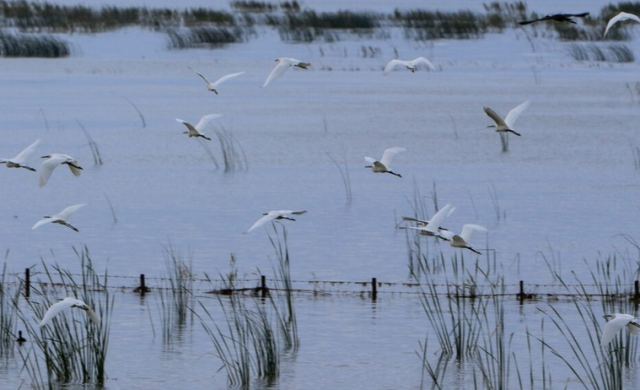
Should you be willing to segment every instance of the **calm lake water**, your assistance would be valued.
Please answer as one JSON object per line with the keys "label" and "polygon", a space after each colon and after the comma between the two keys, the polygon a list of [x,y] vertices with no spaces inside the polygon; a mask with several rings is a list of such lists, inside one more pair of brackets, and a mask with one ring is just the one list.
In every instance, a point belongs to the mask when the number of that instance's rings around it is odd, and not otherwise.
{"label": "calm lake water", "polygon": [[[37,156],[54,152],[71,153],[86,169],[77,179],[65,169],[56,170],[46,188],[38,188],[36,174],[23,170],[0,170],[0,221],[4,227],[1,248],[11,273],[44,261],[75,270],[80,267],[71,247],[88,246],[97,268],[113,275],[160,277],[166,274],[165,248],[171,246],[192,264],[197,276],[227,273],[230,254],[235,254],[240,275],[249,279],[271,271],[274,264],[273,251],[264,229],[244,233],[263,212],[274,209],[306,209],[308,213],[287,224],[294,280],[316,280],[410,282],[405,233],[395,227],[402,215],[411,215],[415,190],[419,190],[431,214],[434,185],[440,206],[450,202],[457,208],[446,224],[456,231],[466,222],[485,225],[489,233],[474,235],[475,246],[495,252],[498,270],[508,284],[553,282],[544,258],[553,256],[555,271],[587,281],[592,269],[586,262],[611,254],[633,259],[637,252],[627,239],[638,239],[640,173],[634,165],[634,152],[640,143],[636,124],[640,99],[628,86],[640,81],[638,64],[576,63],[568,53],[568,45],[548,38],[534,38],[533,49],[521,30],[486,35],[484,39],[422,43],[404,40],[398,30],[387,40],[364,40],[293,45],[280,42],[273,32],[265,32],[245,43],[214,50],[168,50],[165,35],[137,29],[125,29],[105,34],[61,36],[73,43],[74,55],[65,59],[3,59],[0,63],[1,156],[11,157],[38,138],[43,140]],[[378,389],[417,388],[421,381],[419,341],[435,340],[416,294],[384,295],[376,304],[356,296],[300,297],[296,300],[302,346],[296,355],[286,357],[277,389],[322,388]],[[116,297],[109,361],[109,388],[148,388],[152,386],[219,389],[227,383],[211,344],[196,320],[169,349],[153,331],[149,318],[157,315],[157,300],[152,296],[143,301],[127,292]],[[231,132],[247,156],[248,170],[226,174],[215,168],[200,142],[185,137],[175,117],[194,122],[207,113],[224,114],[207,133],[223,128]],[[502,114],[529,98],[531,105],[515,126],[523,137],[511,137],[510,153],[501,153],[499,138],[482,109],[486,104]],[[509,301],[505,308],[509,332],[515,332],[514,345],[523,346],[526,323],[538,329],[544,302],[523,305]],[[425,55],[437,65],[436,72],[395,72],[385,77],[381,70],[397,49],[402,59]],[[385,147],[404,146],[408,151],[395,157],[393,169],[404,177],[374,174],[364,167],[364,155],[380,157]],[[311,71],[290,71],[264,90],[261,86],[277,56],[295,57],[313,63]],[[53,224],[31,231],[36,220],[76,203],[88,203],[72,219],[80,234]],[[207,92],[194,70],[214,77],[239,70],[247,73],[223,85],[218,96]],[[17,387],[23,377],[15,360],[0,372],[0,388]],[[353,201],[347,204],[340,174],[329,156],[347,165],[353,192]],[[105,165],[94,166],[82,124],[99,145]],[[459,252],[442,244],[433,248],[447,257]],[[380,49],[374,58],[363,58],[362,46]],[[564,387],[566,370],[557,366],[553,375]],[[207,145],[221,163],[219,147],[214,141]],[[137,106],[147,123],[144,128],[131,102]],[[638,39],[625,43],[638,54]],[[215,299],[201,297],[215,308]],[[560,304],[570,313],[573,304]]]}

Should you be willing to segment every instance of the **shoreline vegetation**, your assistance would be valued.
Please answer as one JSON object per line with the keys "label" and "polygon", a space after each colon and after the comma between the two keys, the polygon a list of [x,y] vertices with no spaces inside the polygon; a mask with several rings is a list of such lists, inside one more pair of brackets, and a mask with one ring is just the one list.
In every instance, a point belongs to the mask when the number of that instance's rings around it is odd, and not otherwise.
{"label": "shoreline vegetation", "polygon": [[[90,33],[106,32],[128,27],[140,27],[168,34],[168,49],[217,48],[228,44],[245,42],[266,29],[276,30],[281,40],[288,43],[332,42],[365,38],[383,40],[391,38],[390,29],[400,29],[406,40],[423,41],[438,39],[478,39],[489,33],[500,33],[507,29],[521,28],[517,22],[543,16],[528,8],[526,1],[484,3],[484,12],[473,12],[468,10],[444,11],[421,9],[396,10],[391,13],[340,10],[333,12],[318,12],[303,6],[296,1],[274,2],[252,1],[231,1],[230,11],[205,8],[194,8],[182,10],[163,8],[105,6],[96,8],[80,5],[71,6],[22,0],[18,1],[0,1],[0,57],[65,57],[71,55],[69,43],[53,34]],[[543,23],[527,27],[527,36],[556,38],[562,41],[604,41],[603,33],[607,20],[619,12],[640,13],[640,2],[622,2],[604,6],[597,15],[591,15],[578,25],[562,23]],[[601,56],[590,47],[587,54],[581,53],[574,56],[575,48],[569,51],[576,60],[616,60],[619,56]],[[628,41],[631,36],[622,28],[613,31],[606,37],[607,41]],[[628,62],[630,57],[623,54],[621,62]],[[604,48],[604,52],[621,50]]]}

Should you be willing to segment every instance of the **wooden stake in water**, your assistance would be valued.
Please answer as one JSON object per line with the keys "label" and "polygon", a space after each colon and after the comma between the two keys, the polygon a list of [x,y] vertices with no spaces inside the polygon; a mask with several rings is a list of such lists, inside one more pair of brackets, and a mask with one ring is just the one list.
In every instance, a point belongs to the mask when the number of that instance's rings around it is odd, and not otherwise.
{"label": "wooden stake in water", "polygon": [[521,280],[520,279],[519,285],[519,289],[518,298],[520,302],[520,304],[522,304],[525,298],[524,287],[524,282]]}
{"label": "wooden stake in water", "polygon": [[635,282],[634,280],[634,298],[633,298],[636,302],[640,301],[640,281],[636,280]]}
{"label": "wooden stake in water", "polygon": [[140,274],[139,285],[138,287],[134,289],[134,292],[138,293],[141,295],[143,295],[149,292],[150,292],[150,290],[147,286],[146,288],[145,280],[145,276],[144,274]]}
{"label": "wooden stake in water", "polygon": [[263,275],[261,275],[261,285],[260,289],[261,293],[261,297],[264,298],[267,296],[267,292],[268,292],[266,284],[266,277]]}
{"label": "wooden stake in water", "polygon": [[25,298],[29,298],[30,296],[30,270],[31,269],[27,268],[25,270],[25,290],[24,294]]}
{"label": "wooden stake in water", "polygon": [[374,302],[377,298],[377,278],[373,277],[371,281],[371,297]]}

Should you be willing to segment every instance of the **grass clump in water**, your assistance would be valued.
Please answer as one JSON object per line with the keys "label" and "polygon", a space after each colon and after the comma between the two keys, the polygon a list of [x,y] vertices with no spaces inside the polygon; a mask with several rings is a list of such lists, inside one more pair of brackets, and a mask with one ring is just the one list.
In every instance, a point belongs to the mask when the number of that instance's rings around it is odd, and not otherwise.
{"label": "grass clump in water", "polygon": [[[88,249],[85,247],[79,251],[74,249],[80,260],[81,274],[79,279],[69,271],[57,266],[49,267],[43,262],[45,280],[39,283],[39,288],[32,287],[32,297],[27,303],[27,307],[19,310],[19,317],[26,330],[33,347],[30,351],[19,350],[24,363],[24,368],[30,377],[32,387],[41,388],[54,388],[60,385],[72,383],[90,384],[100,386],[104,385],[106,378],[106,364],[108,353],[110,326],[114,300],[108,290],[108,277],[106,273],[102,278],[95,271]],[[90,319],[84,311],[74,309],[66,311],[53,318],[46,326],[40,327],[38,323],[50,306],[65,296],[77,297],[93,309],[97,317],[96,321]],[[42,371],[44,365],[46,376]]]}
{"label": "grass clump in water", "polygon": [[574,60],[582,62],[586,61],[601,62],[624,63],[635,62],[635,56],[628,46],[621,44],[612,44],[604,46],[596,45],[597,44],[572,43],[569,47],[569,54]]}
{"label": "grass clump in water", "polygon": [[24,34],[13,34],[0,32],[0,57],[30,57],[53,58],[66,57],[70,55],[70,49],[68,43],[64,41],[48,35]]}
{"label": "grass clump in water", "polygon": [[217,48],[229,44],[243,42],[245,38],[244,30],[238,28],[216,27],[195,27],[184,29],[171,29],[167,31],[169,38],[169,47],[173,49],[202,48]]}

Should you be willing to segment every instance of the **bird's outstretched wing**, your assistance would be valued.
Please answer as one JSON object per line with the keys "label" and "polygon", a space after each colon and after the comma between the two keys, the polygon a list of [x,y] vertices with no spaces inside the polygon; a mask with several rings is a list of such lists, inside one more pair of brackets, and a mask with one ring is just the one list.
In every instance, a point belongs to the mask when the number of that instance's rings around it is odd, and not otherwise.
{"label": "bird's outstretched wing", "polygon": [[424,57],[419,57],[415,59],[411,61],[411,62],[414,67],[419,67],[417,66],[422,65],[424,66],[430,70],[435,70],[435,66],[433,65],[431,61],[430,61]]}
{"label": "bird's outstretched wing", "polygon": [[530,24],[544,20],[545,19],[535,19],[531,20],[521,21],[518,23],[521,25],[526,25]]}
{"label": "bird's outstretched wing", "polygon": [[13,158],[13,161],[18,164],[24,164],[27,160],[33,153],[42,140],[38,139],[30,145]]}
{"label": "bird's outstretched wing", "polygon": [[611,342],[618,332],[624,328],[629,323],[635,319],[632,315],[616,313],[613,319],[610,320],[605,324],[601,339],[601,346],[604,348]]}
{"label": "bird's outstretched wing", "polygon": [[195,127],[190,123],[184,120],[177,118],[176,117],[176,121],[184,125],[188,130],[190,134],[195,134],[193,135],[199,134],[199,133]]}
{"label": "bird's outstretched wing", "polygon": [[480,225],[472,224],[464,224],[460,236],[466,243],[470,242],[471,238],[472,235],[474,231],[486,232],[487,230],[486,228]]}
{"label": "bird's outstretched wing", "polygon": [[523,111],[527,109],[530,104],[530,103],[529,99],[510,110],[504,120],[508,128],[512,129],[512,126],[514,126],[517,120]]}
{"label": "bird's outstretched wing", "polygon": [[447,204],[439,210],[433,215],[425,229],[425,230],[430,232],[437,235],[441,225],[445,218],[450,215],[452,209],[456,209],[450,204]]}
{"label": "bird's outstretched wing", "polygon": [[[54,317],[64,310],[74,307],[80,308],[88,312],[88,314],[90,310],[92,312],[91,308],[82,301],[71,297],[67,297],[61,301],[54,304],[49,307],[42,319],[39,325],[41,327],[45,326]],[[89,314],[92,320],[95,315],[93,312],[93,316]]]}
{"label": "bird's outstretched wing", "polygon": [[202,78],[207,85],[207,87],[210,83],[208,79],[202,74],[198,72],[194,72],[201,78]]}
{"label": "bird's outstretched wing", "polygon": [[402,147],[393,147],[386,149],[383,153],[383,155],[380,161],[388,170],[389,168],[393,157],[399,153],[407,151],[406,150],[406,149]]}
{"label": "bird's outstretched wing", "polygon": [[628,20],[632,20],[638,23],[640,23],[640,17],[634,14],[623,12],[621,12],[609,20],[606,27],[604,32],[604,36],[606,36],[611,27],[615,25],[616,23]]}
{"label": "bird's outstretched wing", "polygon": [[404,227],[401,227],[401,229],[407,229],[420,231],[424,231],[429,232],[429,230],[427,230],[426,226],[408,226]]}
{"label": "bird's outstretched wing", "polygon": [[87,204],[77,204],[68,207],[61,211],[57,216],[58,217],[65,220],[67,219],[74,213],[86,205]]}
{"label": "bird's outstretched wing", "polygon": [[272,81],[280,77],[290,66],[290,64],[285,61],[280,60],[276,65],[268,76],[264,84],[263,83],[263,88],[268,86]]}
{"label": "bird's outstretched wing", "polygon": [[246,72],[239,72],[235,73],[231,73],[221,77],[213,83],[213,86],[216,87],[228,80],[239,76],[245,73]]}
{"label": "bird's outstretched wing", "polygon": [[393,59],[387,63],[384,69],[384,73],[387,73],[393,70],[398,66],[406,66],[407,63],[404,61],[396,59]]}
{"label": "bird's outstretched wing", "polygon": [[574,17],[578,17],[583,18],[590,15],[590,13],[588,12],[582,12],[584,13],[572,14],[566,14],[567,16]]}
{"label": "bird's outstretched wing", "polygon": [[485,106],[486,107],[483,107],[484,111],[496,124],[498,126],[509,127],[506,123],[495,111],[490,108]]}
{"label": "bird's outstretched wing", "polygon": [[49,217],[48,218],[44,218],[40,220],[33,225],[32,230],[34,230],[43,225],[53,222],[54,219]]}
{"label": "bird's outstretched wing", "polygon": [[70,170],[75,177],[80,176],[83,170],[81,166],[79,165],[77,161],[74,160],[72,163],[67,164]]}
{"label": "bird's outstretched wing", "polygon": [[278,214],[270,212],[258,219],[247,231],[247,233],[248,233],[261,226],[277,217],[277,215]]}
{"label": "bird's outstretched wing", "polygon": [[426,225],[430,222],[429,221],[417,219],[418,218],[408,217],[403,217],[401,218],[405,221],[414,222],[420,224]]}
{"label": "bird's outstretched wing", "polygon": [[41,166],[40,170],[39,181],[39,186],[42,187],[46,185],[49,179],[56,167],[62,163],[66,159],[61,156],[52,156],[44,161]]}
{"label": "bird's outstretched wing", "polygon": [[221,114],[208,114],[203,116],[195,126],[195,130],[196,129],[200,132],[204,130],[210,121],[211,121],[222,116]]}

